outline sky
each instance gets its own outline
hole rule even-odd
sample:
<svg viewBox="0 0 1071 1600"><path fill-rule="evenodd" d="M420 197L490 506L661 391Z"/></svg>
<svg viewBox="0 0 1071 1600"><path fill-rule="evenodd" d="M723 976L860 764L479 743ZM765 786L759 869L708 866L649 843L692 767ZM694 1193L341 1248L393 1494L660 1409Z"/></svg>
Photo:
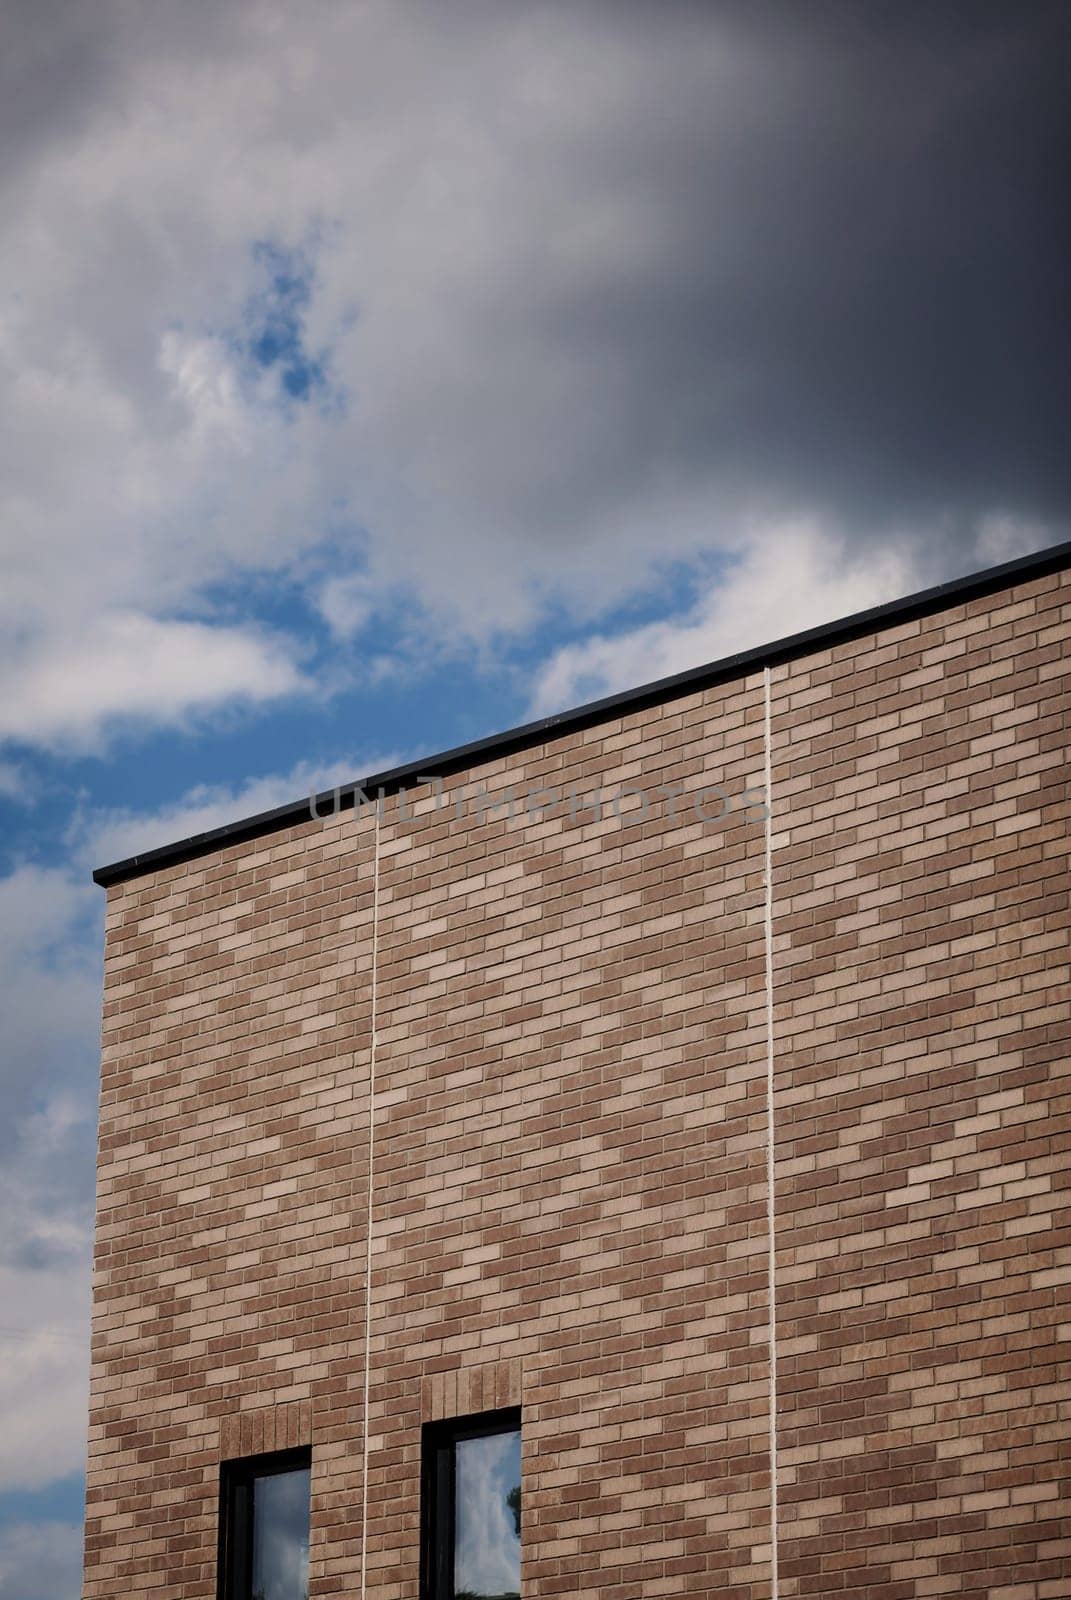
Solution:
<svg viewBox="0 0 1071 1600"><path fill-rule="evenodd" d="M725 0L450 0L274 0L0 0L0 1016L0 1600L74 1600L78 1593L103 896L92 866L1063 540L1071 519L1068 159L1071 142L1071 6L1006 0Z"/></svg>

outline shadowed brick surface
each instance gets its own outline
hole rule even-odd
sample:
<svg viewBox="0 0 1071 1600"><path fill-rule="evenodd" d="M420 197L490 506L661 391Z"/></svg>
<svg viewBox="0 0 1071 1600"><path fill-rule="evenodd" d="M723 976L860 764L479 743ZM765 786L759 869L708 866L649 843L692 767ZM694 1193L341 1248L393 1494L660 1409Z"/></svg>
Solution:
<svg viewBox="0 0 1071 1600"><path fill-rule="evenodd" d="M86 1574L86 1600L213 1600L220 1460L295 1444L313 1445L311 1595L417 1599L421 1422L519 1402L524 1408L524 1594L533 1597L771 1596L764 828L737 805L721 823L701 824L684 798L672 819L655 786L761 785L765 754L763 677L757 673L482 765L446 782L442 806L422 787L410 821L347 812L125 882L109 890ZM1071 1240L1067 1234L1067 576L1045 578L811 655L771 671L780 1595L1060 1597L1071 1560L1065 1505ZM639 784L621 819L555 811L537 823L474 805L574 783L581 794ZM373 1279L366 1283L370 1160Z"/></svg>

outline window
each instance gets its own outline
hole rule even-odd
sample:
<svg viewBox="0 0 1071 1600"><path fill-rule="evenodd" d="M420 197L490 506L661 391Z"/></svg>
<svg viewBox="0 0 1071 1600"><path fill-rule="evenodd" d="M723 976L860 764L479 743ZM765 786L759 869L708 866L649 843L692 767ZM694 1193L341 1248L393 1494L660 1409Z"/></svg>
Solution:
<svg viewBox="0 0 1071 1600"><path fill-rule="evenodd" d="M308 1600L310 1486L311 1462L309 1449L277 1453L225 1464L222 1471L218 1594L221 1600Z"/></svg>
<svg viewBox="0 0 1071 1600"><path fill-rule="evenodd" d="M423 1471L423 1600L520 1600L521 1466L521 1412L509 1409L424 1428Z"/></svg>

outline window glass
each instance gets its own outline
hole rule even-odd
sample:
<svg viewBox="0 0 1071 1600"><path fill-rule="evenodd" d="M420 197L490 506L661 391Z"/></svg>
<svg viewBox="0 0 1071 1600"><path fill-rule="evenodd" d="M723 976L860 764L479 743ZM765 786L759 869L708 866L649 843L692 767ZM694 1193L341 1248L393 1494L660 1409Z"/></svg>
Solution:
<svg viewBox="0 0 1071 1600"><path fill-rule="evenodd" d="M253 1483L252 1600L308 1600L310 1476L309 1467L300 1467L293 1470L257 1475Z"/></svg>
<svg viewBox="0 0 1071 1600"><path fill-rule="evenodd" d="M222 1600L308 1600L311 1453L307 1447L225 1462L221 1469L218 1592Z"/></svg>
<svg viewBox="0 0 1071 1600"><path fill-rule="evenodd" d="M520 1534L521 1430L513 1429L455 1440L454 1568L455 1600L519 1597L520 1585Z"/></svg>

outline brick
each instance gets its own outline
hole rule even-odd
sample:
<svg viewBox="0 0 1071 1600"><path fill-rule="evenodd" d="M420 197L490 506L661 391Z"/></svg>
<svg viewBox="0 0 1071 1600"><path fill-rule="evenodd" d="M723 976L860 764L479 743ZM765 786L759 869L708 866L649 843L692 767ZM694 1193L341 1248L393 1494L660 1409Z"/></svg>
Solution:
<svg viewBox="0 0 1071 1600"><path fill-rule="evenodd" d="M524 1407L524 1593L531 1599L722 1595L769 1600L774 1535L784 1597L1063 1594L1059 1467L1068 1439L1067 881L1068 578L1063 572L784 661L771 671L778 1519L771 1527L764 830L735 812L708 828L686 810L573 821L560 806L532 825L501 810L459 816L426 789L376 825L371 808L293 825L108 890L85 1600L214 1600L219 1463L238 1454L312 1444L312 1599L360 1592L411 1600L419 1594L420 1436L423 1422L518 1403ZM756 672L524 748L445 781L444 793L632 783L742 789L764 773L765 685Z"/></svg>

